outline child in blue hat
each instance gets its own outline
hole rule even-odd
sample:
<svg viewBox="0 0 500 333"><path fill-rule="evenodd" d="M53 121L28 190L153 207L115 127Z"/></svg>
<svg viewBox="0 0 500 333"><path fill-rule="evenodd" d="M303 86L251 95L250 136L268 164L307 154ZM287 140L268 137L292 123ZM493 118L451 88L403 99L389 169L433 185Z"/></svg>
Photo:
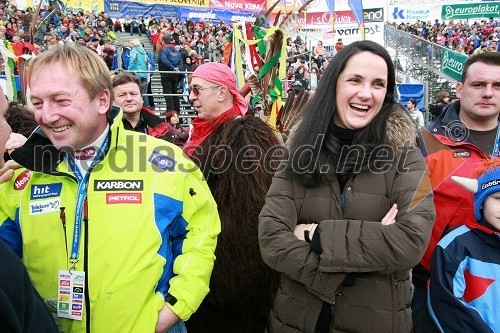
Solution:
<svg viewBox="0 0 500 333"><path fill-rule="evenodd" d="M500 332L500 182L500 158L493 158L483 162L482 166L476 171L477 179L473 179L451 176L455 182L474 193L474 223L467 223L450 231L438 244L434 253L432 260L428 302L429 312L442 332Z"/></svg>

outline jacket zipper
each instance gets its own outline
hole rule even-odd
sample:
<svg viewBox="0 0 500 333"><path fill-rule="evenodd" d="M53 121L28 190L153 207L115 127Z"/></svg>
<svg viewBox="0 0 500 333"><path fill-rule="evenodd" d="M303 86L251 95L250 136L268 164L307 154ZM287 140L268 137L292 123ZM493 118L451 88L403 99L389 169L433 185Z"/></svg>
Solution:
<svg viewBox="0 0 500 333"><path fill-rule="evenodd" d="M63 228L65 249L67 260L67 262L69 262L69 258L67 242L66 224L65 207L60 207L60 217L61 223Z"/></svg>
<svg viewBox="0 0 500 333"><path fill-rule="evenodd" d="M84 255L84 271L86 275L85 284L85 297L86 319L86 333L90 333L90 324L91 320L90 311L90 304L89 289L88 258L88 241L89 227L88 218L84 218Z"/></svg>
<svg viewBox="0 0 500 333"><path fill-rule="evenodd" d="M394 276L394 274L391 274L390 282L391 282L392 309L393 323L393 332L395 332L399 331L398 322L398 318L397 297L397 291L396 284L397 282Z"/></svg>

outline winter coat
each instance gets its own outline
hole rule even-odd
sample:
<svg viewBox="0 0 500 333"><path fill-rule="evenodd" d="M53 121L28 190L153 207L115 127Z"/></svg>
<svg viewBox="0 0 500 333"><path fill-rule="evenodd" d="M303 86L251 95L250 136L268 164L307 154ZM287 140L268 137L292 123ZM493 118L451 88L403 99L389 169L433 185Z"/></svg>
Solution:
<svg viewBox="0 0 500 333"><path fill-rule="evenodd" d="M144 49L140 46L134 46L130 52L130 59L129 63L128 70L133 71L138 71L134 74L141 78L148 78L148 72L144 72L149 70L148 66L149 58Z"/></svg>
<svg viewBox="0 0 500 333"><path fill-rule="evenodd" d="M217 236L220 231L220 223L215 204L201 172L177 147L147 135L125 130L122 124L122 112L113 107L112 114L113 118L108 135L109 147L105 155L90 172L86 194L88 205L88 219L83 219L79 261L75 263L75 271L85 271L87 276L83 308L83 321L58 318L63 332L153 332L158 319L158 313L168 299L169 308L184 321L190 318L208 292ZM69 164L60 160L61 153L39 129L30 136L26 144L11 154L12 159L33 172L19 171L10 181L0 185L0 241L4 241L23 261L36 289L45 300L56 302L58 289L58 271L68 267L68 248L71 248L74 234L78 191L77 179ZM65 207L65 218L63 224L59 207ZM126 166L119 172L112 166ZM40 159L33 157L39 153Z"/></svg>
<svg viewBox="0 0 500 333"><path fill-rule="evenodd" d="M267 328L269 333L314 333L323 302L331 303L332 319L329 332L412 332L412 323L410 305L412 293L410 270L420 259L428 243L435 215L431 189L425 163L419 150L415 145L416 132L411 120L403 110L397 109L388 118L386 141L396 152L395 160L385 172L362 171L349 177L342 194L337 177L329 184L306 188L286 168L275 175L260 216L259 227L259 242L263 259L272 268L282 273L281 283ZM313 251L310 244L297 238L293 233L295 226L301 223L318 223L314 237L319 237L321 253ZM395 224L385 226L380 222L395 202L399 206Z"/></svg>
<svg viewBox="0 0 500 333"><path fill-rule="evenodd" d="M159 70L164 71L174 71L176 68L183 71L183 64L179 52L175 47L175 46L171 44L166 44L161 50L158 64Z"/></svg>
<svg viewBox="0 0 500 333"><path fill-rule="evenodd" d="M31 332L42 333L54 333L58 332L56 324L47 306L34 288L22 261L5 245L3 241L0 241L0 269L2 273L0 275L0 332L21 333L27 333Z"/></svg>
<svg viewBox="0 0 500 333"><path fill-rule="evenodd" d="M168 129L168 133L169 133L171 137L170 141L176 145L178 146L182 146L187 140L189 136L189 134L180 124L174 125L169 122L166 122L165 125L166 125Z"/></svg>
<svg viewBox="0 0 500 333"><path fill-rule="evenodd" d="M429 311L433 319L443 332L489 333L500 332L500 319L498 315L500 288L498 282L500 278L500 238L497 231L478 223L474 224L469 223L451 230L439 243L435 250L432 260L431 276L429 286Z"/></svg>
<svg viewBox="0 0 500 333"><path fill-rule="evenodd" d="M460 102L458 101L449 105L442 114L435 121L420 130L420 147L430 172L436 210L436 218L428 247L420 263L413 271L412 278L415 285L425 287L428 281L432 255L437 244L441 239L446 231L463 224L474 222L473 205L473 197L471 193L453 181L450 176L470 177L481 161L488 158L489 154L482 151L468 133L467 129L463 126L459 118Z"/></svg>

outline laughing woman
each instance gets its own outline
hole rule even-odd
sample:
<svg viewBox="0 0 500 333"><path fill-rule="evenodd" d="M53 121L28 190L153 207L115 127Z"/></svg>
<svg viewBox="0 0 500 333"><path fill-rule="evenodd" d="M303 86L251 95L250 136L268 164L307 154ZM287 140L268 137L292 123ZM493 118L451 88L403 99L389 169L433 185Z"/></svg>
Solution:
<svg viewBox="0 0 500 333"><path fill-rule="evenodd" d="M314 96L305 107L301 124L292 140L288 160L274 178L260 216L259 229L259 242L263 259L268 265L282 274L281 286L278 290L268 326L269 333L286 332L412 332L410 303L411 295L410 269L421 259L429 240L435 213L430 183L423 158L415 143L417 133L411 119L401 107L393 103L395 84L394 68L388 52L378 44L368 41L351 43L338 53L328 67Z"/></svg>

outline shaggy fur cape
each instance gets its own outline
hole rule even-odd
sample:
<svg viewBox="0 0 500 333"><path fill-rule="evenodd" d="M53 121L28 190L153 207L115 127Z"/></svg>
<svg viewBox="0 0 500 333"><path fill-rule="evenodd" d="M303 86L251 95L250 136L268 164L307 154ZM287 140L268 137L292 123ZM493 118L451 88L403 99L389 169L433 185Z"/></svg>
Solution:
<svg viewBox="0 0 500 333"><path fill-rule="evenodd" d="M217 204L222 227L215 253L216 259L210 283L210 291L200 307L186 323L188 333L232 333L255 333L264 332L279 282L279 274L265 265L261 258L258 241L258 216L264 204L265 196L270 186L273 174L277 167L277 161L264 160L266 153L279 146L274 131L260 119L250 116L245 116L226 122L217 128L200 146L192 157L203 172ZM253 150L256 154L253 162L243 155L244 151L250 155Z"/></svg>

